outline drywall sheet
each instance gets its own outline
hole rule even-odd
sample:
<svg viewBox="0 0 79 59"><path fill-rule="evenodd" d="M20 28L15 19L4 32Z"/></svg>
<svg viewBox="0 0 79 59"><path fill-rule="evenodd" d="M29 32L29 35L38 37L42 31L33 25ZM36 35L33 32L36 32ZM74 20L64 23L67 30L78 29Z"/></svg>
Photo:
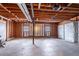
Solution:
<svg viewBox="0 0 79 59"><path fill-rule="evenodd" d="M59 38L64 39L64 25L59 25L58 28L58 34Z"/></svg>
<svg viewBox="0 0 79 59"><path fill-rule="evenodd" d="M1 40L5 41L6 37L6 22L0 22L0 40Z"/></svg>
<svg viewBox="0 0 79 59"><path fill-rule="evenodd" d="M70 42L74 42L74 37L75 39L74 35L75 31L74 30L74 23L72 22L65 24L65 40Z"/></svg>

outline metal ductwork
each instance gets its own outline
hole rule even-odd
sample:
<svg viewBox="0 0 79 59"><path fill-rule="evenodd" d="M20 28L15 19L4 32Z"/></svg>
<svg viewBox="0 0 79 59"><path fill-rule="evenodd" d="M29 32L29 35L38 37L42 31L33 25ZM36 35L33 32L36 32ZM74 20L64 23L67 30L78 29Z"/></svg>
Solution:
<svg viewBox="0 0 79 59"><path fill-rule="evenodd" d="M52 7L54 11L58 11L61 10L61 5L57 4L53 4L55 5Z"/></svg>
<svg viewBox="0 0 79 59"><path fill-rule="evenodd" d="M27 7L25 3L20 3L18 4L17 4L25 16L27 20L32 22L32 19L30 15Z"/></svg>
<svg viewBox="0 0 79 59"><path fill-rule="evenodd" d="M34 10L32 2L30 5L31 5L32 17L34 17Z"/></svg>

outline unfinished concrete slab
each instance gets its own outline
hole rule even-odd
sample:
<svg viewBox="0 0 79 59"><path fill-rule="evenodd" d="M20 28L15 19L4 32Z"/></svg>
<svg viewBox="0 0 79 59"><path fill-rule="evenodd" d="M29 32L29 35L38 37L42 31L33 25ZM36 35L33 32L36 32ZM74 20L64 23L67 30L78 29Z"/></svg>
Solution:
<svg viewBox="0 0 79 59"><path fill-rule="evenodd" d="M44 38L42 39L35 39L35 45L32 44L32 40L28 39L18 39L6 42L6 44L5 48L0 48L0 56L79 56L79 44L76 44L72 43L62 40L55 39L51 38L47 39L46 37L46 39Z"/></svg>

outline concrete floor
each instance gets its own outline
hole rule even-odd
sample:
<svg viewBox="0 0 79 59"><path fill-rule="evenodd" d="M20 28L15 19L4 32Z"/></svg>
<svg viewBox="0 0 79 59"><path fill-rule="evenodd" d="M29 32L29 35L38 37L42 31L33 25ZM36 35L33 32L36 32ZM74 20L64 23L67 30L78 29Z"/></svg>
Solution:
<svg viewBox="0 0 79 59"><path fill-rule="evenodd" d="M72 43L62 40L58 39L60 40L56 39L51 38L47 39L43 38L45 39L36 39L35 41L35 45L32 45L32 40L26 39L19 39L6 42L6 44L5 48L0 48L0 56L79 56L79 44L76 44Z"/></svg>

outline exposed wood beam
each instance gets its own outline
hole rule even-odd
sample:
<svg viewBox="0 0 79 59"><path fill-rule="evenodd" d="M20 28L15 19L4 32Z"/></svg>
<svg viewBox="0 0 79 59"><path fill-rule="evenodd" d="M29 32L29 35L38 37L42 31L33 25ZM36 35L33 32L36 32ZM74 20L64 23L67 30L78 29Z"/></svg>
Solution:
<svg viewBox="0 0 79 59"><path fill-rule="evenodd" d="M68 10L62 11L54 11L51 9L42 9L38 10L37 8L34 8L34 11L46 12L50 12L59 13L57 12L61 13L59 12L63 13L61 12L68 13L79 13L79 11L72 11ZM29 10L30 10L30 9L29 8Z"/></svg>
<svg viewBox="0 0 79 59"><path fill-rule="evenodd" d="M20 11L12 11L10 12L17 13L23 13Z"/></svg>
<svg viewBox="0 0 79 59"><path fill-rule="evenodd" d="M10 9L8 8L12 9L20 9L18 7L14 7L10 6L8 7L8 6L5 8Z"/></svg>
<svg viewBox="0 0 79 59"><path fill-rule="evenodd" d="M42 9L38 10L39 9L34 9L34 11L38 11L42 12L40 11L51 12L58 12L56 13L61 12L59 11L55 11L46 9ZM60 11L62 12L60 13L64 12L67 13L65 12L70 13L77 13L78 15L79 11L69 11L65 10L67 11Z"/></svg>
<svg viewBox="0 0 79 59"><path fill-rule="evenodd" d="M0 3L0 6L6 10L4 11L6 11L12 15L17 19L19 20L19 18L13 13Z"/></svg>
<svg viewBox="0 0 79 59"><path fill-rule="evenodd" d="M37 14L42 14L51 15L55 15L57 12L41 12L39 13L35 11L34 13ZM61 12L63 13L59 12L58 13L58 15L62 15L60 14L65 15L73 15L77 13L67 13Z"/></svg>
<svg viewBox="0 0 79 59"><path fill-rule="evenodd" d="M20 9L19 10L13 9L7 9L10 10L12 12L21 12L22 13ZM6 10L2 9L0 9L0 11L3 11L8 12Z"/></svg>
<svg viewBox="0 0 79 59"><path fill-rule="evenodd" d="M57 23L61 21L59 20L54 21L52 20L53 21L43 20L37 20L39 21L36 20L35 22L41 22L52 23Z"/></svg>
<svg viewBox="0 0 79 59"><path fill-rule="evenodd" d="M64 19L73 18L71 17L76 16L74 15L72 16L67 17L69 16L64 16L60 17L58 16L54 19ZM48 17L50 16L36 16L36 18L46 18L46 19L50 18L50 20L52 16Z"/></svg>
<svg viewBox="0 0 79 59"><path fill-rule="evenodd" d="M75 9L79 9L79 8L73 7L69 7L66 9L73 9L71 10ZM65 8L67 7L62 7Z"/></svg>
<svg viewBox="0 0 79 59"><path fill-rule="evenodd" d="M7 9L11 11L16 11L14 12L18 11L16 12L21 12L20 8L19 10L13 9Z"/></svg>
<svg viewBox="0 0 79 59"><path fill-rule="evenodd" d="M71 3L70 3L67 5L68 6L59 11L60 12L61 12L73 4ZM54 16L56 17L58 14L58 13ZM70 12L70 11L69 10L69 12Z"/></svg>
<svg viewBox="0 0 79 59"><path fill-rule="evenodd" d="M32 22L32 20L27 7L25 3L19 3L17 4L25 16L27 20Z"/></svg>
<svg viewBox="0 0 79 59"><path fill-rule="evenodd" d="M39 13L39 14L35 12L34 14L37 15L46 15L51 16L55 15L55 13L51 14L53 13ZM60 17L61 15L64 16L70 15L71 16L76 14L58 14Z"/></svg>
<svg viewBox="0 0 79 59"><path fill-rule="evenodd" d="M61 11L60 9L60 12L64 10L73 4L71 3L70 3L66 6L68 7L64 7Z"/></svg>
<svg viewBox="0 0 79 59"><path fill-rule="evenodd" d="M41 5L41 8L46 7L47 8L51 8L53 6L49 5ZM79 9L78 7L75 7L69 5L73 4L74 3L69 3L68 6L69 6L71 7L69 8L78 8ZM34 7L38 7L38 4L34 4ZM62 8L66 8L67 6L65 6L61 5Z"/></svg>
<svg viewBox="0 0 79 59"><path fill-rule="evenodd" d="M14 17L8 13L6 13L0 12L0 15L4 16L8 18L13 18L11 17L16 18ZM23 18L25 18L23 14L15 14L18 15L19 19L22 17Z"/></svg>
<svg viewBox="0 0 79 59"><path fill-rule="evenodd" d="M2 4L7 8L12 8L10 7L19 8L16 3L0 3Z"/></svg>
<svg viewBox="0 0 79 59"><path fill-rule="evenodd" d="M72 3L70 3L66 6L68 7L72 5Z"/></svg>
<svg viewBox="0 0 79 59"><path fill-rule="evenodd" d="M70 18L76 15L71 15L73 16L60 16L62 17L58 16L55 18L67 19L65 18ZM36 15L37 18L51 18L53 16L48 16L40 15L42 16Z"/></svg>
<svg viewBox="0 0 79 59"><path fill-rule="evenodd" d="M62 7L61 5L62 8L73 9L71 10L76 9L78 10L79 8L77 7L73 7L71 6L67 8L66 6ZM51 9L53 7L47 8L47 6L42 7L42 6L41 4L41 9L44 9L42 8L47 9ZM35 6L33 7L38 9L38 6Z"/></svg>
<svg viewBox="0 0 79 59"><path fill-rule="evenodd" d="M11 20L1 15L0 16L2 19Z"/></svg>
<svg viewBox="0 0 79 59"><path fill-rule="evenodd" d="M38 4L38 9L42 8L41 7L41 3Z"/></svg>

